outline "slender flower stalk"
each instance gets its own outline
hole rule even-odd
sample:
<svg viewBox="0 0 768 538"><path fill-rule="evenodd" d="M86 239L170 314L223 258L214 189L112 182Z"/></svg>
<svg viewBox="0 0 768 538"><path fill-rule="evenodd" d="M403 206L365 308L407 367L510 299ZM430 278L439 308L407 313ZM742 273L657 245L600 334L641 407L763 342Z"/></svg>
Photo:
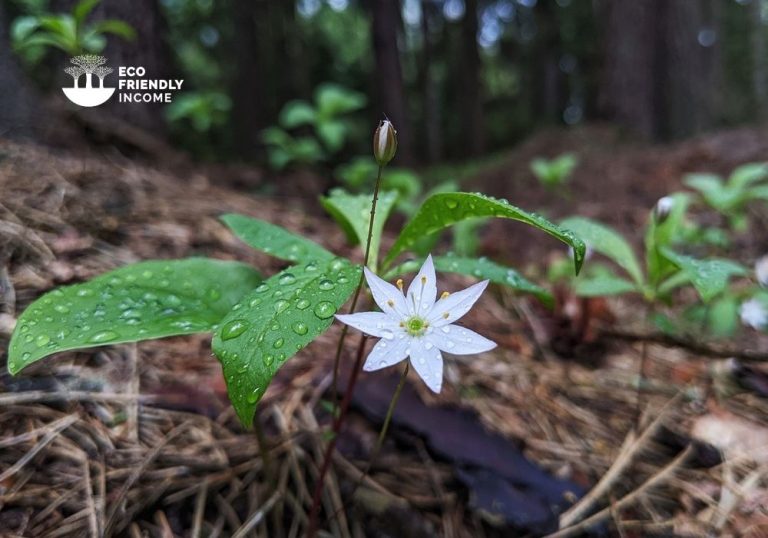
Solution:
<svg viewBox="0 0 768 538"><path fill-rule="evenodd" d="M328 471L333 451L350 402L359 373L366 342L366 337L361 338L356 358L341 407L337 408L337 389L340 358L347 332L346 325L340 335L334 360L332 381L333 421L333 437L327 446L315 489L309 517L309 522L307 536L313 538L317 532L317 522L325 476ZM366 270L369 263L375 215L383 168L394 157L397 147L396 131L389 120L383 120L374 133L373 144L374 156L378 164L377 178L375 183L370 215L363 265ZM350 314L355 311L364 282L364 275L361 275L360 281L357 287L349 310Z"/></svg>

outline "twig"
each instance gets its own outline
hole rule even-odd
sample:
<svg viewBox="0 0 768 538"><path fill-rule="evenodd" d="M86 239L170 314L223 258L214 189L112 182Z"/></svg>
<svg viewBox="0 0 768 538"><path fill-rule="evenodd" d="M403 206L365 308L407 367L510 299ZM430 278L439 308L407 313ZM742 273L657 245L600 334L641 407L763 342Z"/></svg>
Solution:
<svg viewBox="0 0 768 538"><path fill-rule="evenodd" d="M659 344L668 347L678 347L687 349L697 354L713 357L726 358L733 357L749 362L763 362L768 361L768 351L753 350L712 343L707 343L697 340L693 340L683 337L657 332L638 332L618 330L610 328L601 328L600 334L605 337L628 341L642 341Z"/></svg>
<svg viewBox="0 0 768 538"><path fill-rule="evenodd" d="M0 474L0 484L23 468L28 462L52 441L64 430L76 422L80 418L76 413L65 417L49 425L49 430L41 440L21 458L10 467Z"/></svg>
<svg viewBox="0 0 768 538"><path fill-rule="evenodd" d="M151 463L159 454L162 449L176 436L188 428L192 421L187 421L172 429L145 457L129 476L119 491L107 518L104 530L104 536L110 536L111 532L116 520L117 514L131 487L141 476L141 475Z"/></svg>
<svg viewBox="0 0 768 538"><path fill-rule="evenodd" d="M193 526L191 534L191 538L199 538L201 533L208 488L208 481L206 478L200 487L195 500L195 507L193 519Z"/></svg>
<svg viewBox="0 0 768 538"><path fill-rule="evenodd" d="M659 472L647 480L638 488L625 496L614 504L600 511L579 523L563 529L555 533L548 535L547 538L564 538L577 535L608 517L613 513L623 510L633 503L637 498L664 481L672 474L676 471L679 466L685 461L692 451L691 445L688 445L676 458Z"/></svg>
<svg viewBox="0 0 768 538"><path fill-rule="evenodd" d="M250 516L248 520L233 534L232 538L244 538L255 526L259 524L266 514L270 511L280 496L281 492L277 490L264 504L259 510Z"/></svg>
<svg viewBox="0 0 768 538"><path fill-rule="evenodd" d="M574 524L585 514L589 512L594 504L607 492L628 465L632 462L633 458L646 444L667 416L667 411L674 403L678 401L679 395L670 400L644 432L638 438L635 430L630 431L627 435L617 457L612 465L591 490L576 504L560 516L560 527L564 528Z"/></svg>

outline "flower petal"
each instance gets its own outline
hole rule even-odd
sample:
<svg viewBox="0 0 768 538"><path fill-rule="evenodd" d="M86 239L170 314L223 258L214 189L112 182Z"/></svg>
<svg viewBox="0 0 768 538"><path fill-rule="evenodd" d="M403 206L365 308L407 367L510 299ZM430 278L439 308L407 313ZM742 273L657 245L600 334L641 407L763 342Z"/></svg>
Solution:
<svg viewBox="0 0 768 538"><path fill-rule="evenodd" d="M408 314L408 309L402 292L396 287L380 278L366 267L364 271L367 282L373 296L374 300L384 313L395 315L399 318L405 318Z"/></svg>
<svg viewBox="0 0 768 538"><path fill-rule="evenodd" d="M363 367L364 371L373 371L394 365L406 358L410 340L406 338L393 340L382 339L378 341L369 354Z"/></svg>
<svg viewBox="0 0 768 538"><path fill-rule="evenodd" d="M434 327L441 327L452 323L460 318L469 311L488 285L489 281L486 280L475 284L464 290L450 294L450 295L437 301L427 316L427 321L431 323Z"/></svg>
<svg viewBox="0 0 768 538"><path fill-rule="evenodd" d="M398 321L390 315L379 312L363 312L347 315L336 315L335 317L340 321L371 336L389 338L391 339L394 333L399 327Z"/></svg>
<svg viewBox="0 0 768 538"><path fill-rule="evenodd" d="M443 359L440 350L431 342L427 339L414 339L410 341L410 361L417 373L431 390L437 394L441 391L443 376Z"/></svg>
<svg viewBox="0 0 768 538"><path fill-rule="evenodd" d="M471 330L461 326L455 325L446 325L434 330L435 331L425 337L442 351L452 354L461 355L480 353L488 351L497 347L496 343Z"/></svg>
<svg viewBox="0 0 768 538"><path fill-rule="evenodd" d="M411 314L420 315L426 315L435 303L437 292L436 276L433 261L431 255L429 255L422 266L419 272L411 283L407 291L406 299L407 305Z"/></svg>

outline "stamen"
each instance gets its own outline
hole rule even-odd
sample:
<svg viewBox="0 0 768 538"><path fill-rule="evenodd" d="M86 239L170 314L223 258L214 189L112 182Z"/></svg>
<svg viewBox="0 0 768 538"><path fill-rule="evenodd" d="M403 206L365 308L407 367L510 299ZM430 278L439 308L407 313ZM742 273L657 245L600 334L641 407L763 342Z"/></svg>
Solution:
<svg viewBox="0 0 768 538"><path fill-rule="evenodd" d="M421 280L422 285L426 284L427 280L427 277L422 275Z"/></svg>
<svg viewBox="0 0 768 538"><path fill-rule="evenodd" d="M401 278L396 281L396 285L402 293L404 287L404 283L402 278Z"/></svg>
<svg viewBox="0 0 768 538"><path fill-rule="evenodd" d="M442 316L444 319L448 319L449 317L449 312L444 312Z"/></svg>
<svg viewBox="0 0 768 538"><path fill-rule="evenodd" d="M390 307L394 307L395 304L393 300L388 298L387 303Z"/></svg>
<svg viewBox="0 0 768 538"><path fill-rule="evenodd" d="M447 291L443 291L440 297L440 299L444 299L448 297L451 294Z"/></svg>

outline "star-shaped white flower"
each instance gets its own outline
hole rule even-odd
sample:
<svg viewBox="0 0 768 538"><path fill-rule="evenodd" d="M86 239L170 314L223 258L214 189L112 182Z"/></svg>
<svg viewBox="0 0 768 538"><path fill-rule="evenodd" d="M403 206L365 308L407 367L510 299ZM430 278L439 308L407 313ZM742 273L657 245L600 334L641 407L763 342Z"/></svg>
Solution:
<svg viewBox="0 0 768 538"><path fill-rule="evenodd" d="M398 287L393 286L365 268L365 276L374 299L383 312L366 312L336 316L340 321L369 335L380 338L366 359L363 370L372 371L391 366L409 357L413 367L431 390L437 393L441 391L443 376L443 364L442 351L458 355L481 353L497 347L494 342L470 330L453 323L466 314L488 286L487 280L473 285L466 289L452 294L444 293L437 301L437 289L434 265L430 254L409 287L405 296L402 292L402 281L398 281Z"/></svg>

